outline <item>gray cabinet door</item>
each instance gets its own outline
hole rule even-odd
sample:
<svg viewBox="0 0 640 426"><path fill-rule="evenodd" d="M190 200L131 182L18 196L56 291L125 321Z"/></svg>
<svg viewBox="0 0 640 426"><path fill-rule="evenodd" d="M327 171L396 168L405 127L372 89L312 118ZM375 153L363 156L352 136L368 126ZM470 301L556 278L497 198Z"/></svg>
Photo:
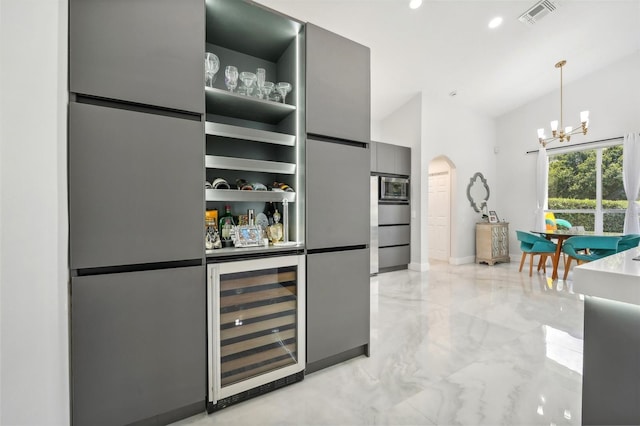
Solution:
<svg viewBox="0 0 640 426"><path fill-rule="evenodd" d="M127 424L203 401L203 411L206 391L205 303L206 299L204 266L79 277L71 278L71 351L72 419L74 425L106 425Z"/></svg>
<svg viewBox="0 0 640 426"><path fill-rule="evenodd" d="M102 0L69 0L69 56L70 92L85 94L199 113L204 113L204 55L205 23L204 2L200 0L132 0L124 1Z"/></svg>
<svg viewBox="0 0 640 426"><path fill-rule="evenodd" d="M397 174L409 176L411 173L411 148L402 146L396 146L395 149L395 173Z"/></svg>
<svg viewBox="0 0 640 426"><path fill-rule="evenodd" d="M306 102L307 132L309 133L368 143L370 138L370 49L312 24L306 24L306 31L306 77Z"/></svg>
<svg viewBox="0 0 640 426"><path fill-rule="evenodd" d="M307 256L307 363L312 363L369 343L370 305L369 249L311 254Z"/></svg>
<svg viewBox="0 0 640 426"><path fill-rule="evenodd" d="M307 192L306 199L307 221L307 248L315 249L369 244L369 198L370 194L369 165L369 150L361 147L308 139L306 150L306 168Z"/></svg>
<svg viewBox="0 0 640 426"><path fill-rule="evenodd" d="M384 143L377 143L377 167L376 171L382 173L395 174L395 150L393 145Z"/></svg>
<svg viewBox="0 0 640 426"><path fill-rule="evenodd" d="M407 204L379 204L378 209L379 225L389 225L410 224L411 214L410 206Z"/></svg>
<svg viewBox="0 0 640 426"><path fill-rule="evenodd" d="M410 244L410 225L396 225L392 226L383 226L379 227L379 247L395 246L399 245Z"/></svg>
<svg viewBox="0 0 640 426"><path fill-rule="evenodd" d="M387 247L379 249L379 268L384 268L395 267L399 266L406 265L410 262L410 245L405 245L403 246Z"/></svg>
<svg viewBox="0 0 640 426"><path fill-rule="evenodd" d="M84 104L72 103L69 108L69 202L70 228L70 263L72 269L203 258L204 253L203 234L204 189L204 130L201 122Z"/></svg>

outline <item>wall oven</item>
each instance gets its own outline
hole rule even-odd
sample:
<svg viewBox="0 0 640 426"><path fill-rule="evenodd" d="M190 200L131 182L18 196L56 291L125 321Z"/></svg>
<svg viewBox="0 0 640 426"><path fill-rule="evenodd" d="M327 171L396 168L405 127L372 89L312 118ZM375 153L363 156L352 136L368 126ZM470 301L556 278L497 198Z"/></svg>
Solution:
<svg viewBox="0 0 640 426"><path fill-rule="evenodd" d="M380 176L379 180L380 184L379 189L379 201L396 202L410 202L409 182L409 178L403 177Z"/></svg>
<svg viewBox="0 0 640 426"><path fill-rule="evenodd" d="M213 412L232 404L303 379L306 360L305 319L305 255L288 255L207 265L208 357L208 412Z"/></svg>

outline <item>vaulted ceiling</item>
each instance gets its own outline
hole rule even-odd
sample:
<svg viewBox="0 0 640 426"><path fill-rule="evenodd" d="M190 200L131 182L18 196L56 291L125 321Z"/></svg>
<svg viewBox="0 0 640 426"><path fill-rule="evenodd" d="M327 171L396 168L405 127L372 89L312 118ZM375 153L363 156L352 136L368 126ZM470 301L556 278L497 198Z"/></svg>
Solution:
<svg viewBox="0 0 640 426"><path fill-rule="evenodd" d="M538 0L424 0L420 8L411 11L408 0L257 0L262 4L302 21L311 22L370 47L372 66L372 116L374 120L382 119L418 93L455 102L488 116L497 117L543 95L559 88L559 72L553 65L561 59L568 60L563 72L565 84L595 71L635 52L640 52L640 0L551 0L557 9L532 25L524 24L517 19ZM495 16L504 17L503 25L491 31L487 23ZM351 75L345 70L345 79L357 79L358 75ZM449 96L455 90L456 97Z"/></svg>

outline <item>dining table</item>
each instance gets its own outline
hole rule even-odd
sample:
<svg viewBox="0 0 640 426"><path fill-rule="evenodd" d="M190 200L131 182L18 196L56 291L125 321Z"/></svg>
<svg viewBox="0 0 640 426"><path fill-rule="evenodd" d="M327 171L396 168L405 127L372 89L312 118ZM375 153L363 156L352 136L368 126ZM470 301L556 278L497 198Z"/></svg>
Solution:
<svg viewBox="0 0 640 426"><path fill-rule="evenodd" d="M530 231L533 233L538 234L549 240L556 240L556 250L553 259L553 263L552 280L556 280L558 277L558 266L562 252L562 246L565 240L571 237L580 235L597 236L621 236L623 233L613 233L607 232L605 233L601 232L597 233L592 231L584 231L579 233L568 231L560 231L556 230L554 231Z"/></svg>

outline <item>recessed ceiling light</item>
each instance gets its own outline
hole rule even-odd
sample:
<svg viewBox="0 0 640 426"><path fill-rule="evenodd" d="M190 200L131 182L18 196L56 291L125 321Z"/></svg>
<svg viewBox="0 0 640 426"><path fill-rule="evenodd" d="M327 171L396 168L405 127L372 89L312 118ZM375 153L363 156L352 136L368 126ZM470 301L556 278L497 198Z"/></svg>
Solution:
<svg viewBox="0 0 640 426"><path fill-rule="evenodd" d="M420 7L422 3L422 0L410 0L409 7L412 9L416 9Z"/></svg>
<svg viewBox="0 0 640 426"><path fill-rule="evenodd" d="M495 17L489 22L488 27L492 29L496 28L502 24L503 20L503 18L501 17Z"/></svg>

